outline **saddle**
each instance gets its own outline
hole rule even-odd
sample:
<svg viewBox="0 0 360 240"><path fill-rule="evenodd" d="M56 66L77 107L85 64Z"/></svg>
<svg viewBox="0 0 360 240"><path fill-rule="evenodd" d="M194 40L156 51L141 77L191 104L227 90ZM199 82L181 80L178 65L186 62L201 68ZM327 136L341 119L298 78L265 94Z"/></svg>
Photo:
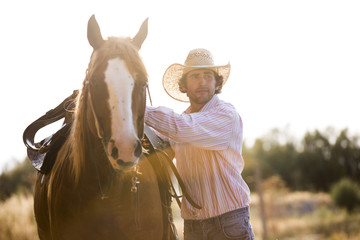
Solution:
<svg viewBox="0 0 360 240"><path fill-rule="evenodd" d="M36 170L43 174L48 174L51 170L56 160L59 151L69 135L72 124L74 111L76 104L76 98L79 92L78 90L74 90L73 93L64 100L55 108L50 110L44 115L33 122L26 128L23 134L23 141L27 149L27 155L33 166ZM154 154L160 159L160 154L166 159L166 163L161 163L163 165L167 165L174 174L180 187L182 193L192 206L198 209L202 207L194 202L187 192L184 184L177 170L172 161L174 157L174 153L169 143L164 141L157 136L150 127L145 124L143 144L144 148L149 150L148 154ZM35 142L34 138L37 132L42 128L64 118L62 127L55 133L39 142ZM181 194L179 197L177 194L169 173L163 174L158 173L156 176L165 175L165 179L161 181L167 181L171 186L172 192L171 196L175 198L180 207ZM160 168L156 165L160 162L159 160L155 163L151 163L155 171Z"/></svg>
<svg viewBox="0 0 360 240"><path fill-rule="evenodd" d="M50 172L55 162L58 152L67 138L69 134L72 123L72 116L75 106L75 100L77 96L79 91L75 90L74 92L55 108L50 110L44 115L36 120L28 126L25 130L23 134L23 141L27 149L27 153L28 157L32 164L35 169L43 174L46 174ZM64 121L62 127L55 133L39 142L35 143L34 139L37 132L42 128L57 121L62 119L63 117Z"/></svg>

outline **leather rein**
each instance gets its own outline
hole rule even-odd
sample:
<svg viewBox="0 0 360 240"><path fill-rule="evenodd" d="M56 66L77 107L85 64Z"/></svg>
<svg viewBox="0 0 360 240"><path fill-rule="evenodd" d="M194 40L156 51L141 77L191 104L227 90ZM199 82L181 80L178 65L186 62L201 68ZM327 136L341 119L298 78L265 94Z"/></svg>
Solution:
<svg viewBox="0 0 360 240"><path fill-rule="evenodd" d="M159 138L149 126L145 124L144 128L144 132L151 145L151 148L154 153L158 155L162 155L166 160L167 163L174 174L177 180L183 195L178 195L171 179L169 179L170 185L171 183L171 188L173 192L172 197L176 199L179 208L181 208L180 198L185 197L194 208L201 209L202 207L195 202L188 193L186 189L185 185L178 172L170 156L174 154L169 142L166 142ZM147 90L151 106L152 106L152 102L150 93L149 86L147 86Z"/></svg>
<svg viewBox="0 0 360 240"><path fill-rule="evenodd" d="M72 122L72 115L74 111L76 98L80 91L76 90L55 108L50 110L44 115L33 122L26 128L23 134L23 139L24 143L27 148L27 153L33 167L42 174L46 174L50 172L54 164L58 152L69 135ZM151 128L145 125L144 131L145 137L150 142L150 153L155 153L157 157L162 156L166 159L166 163L174 174L177 180L183 195L178 195L174 186L170 178L167 180L170 182L172 191L171 196L175 198L180 208L180 198L185 197L194 208L201 209L202 207L195 203L186 190L185 185L180 176L170 156L174 154L173 153L169 143L162 140L155 134ZM64 118L63 126L55 133L39 142L35 143L35 135L40 129L61 119ZM136 175L132 179L132 186L131 191L136 192L138 183ZM100 180L98 178L99 186L99 192L102 199L107 198L104 193L100 184ZM95 121L98 122L96 114L92 105L91 96L89 93L90 101L90 106L94 115ZM101 127L99 124L98 133L100 140L103 136ZM147 89L151 105L152 105L149 88L147 86ZM95 159L92 159L96 169L97 170Z"/></svg>

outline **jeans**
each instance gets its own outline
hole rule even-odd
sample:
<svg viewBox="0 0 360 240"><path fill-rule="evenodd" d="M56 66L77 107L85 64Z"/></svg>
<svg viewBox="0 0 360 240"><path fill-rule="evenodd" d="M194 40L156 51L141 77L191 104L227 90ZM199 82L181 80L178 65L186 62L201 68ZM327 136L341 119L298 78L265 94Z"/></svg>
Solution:
<svg viewBox="0 0 360 240"><path fill-rule="evenodd" d="M232 211L226 213L215 217L202 220L184 220L184 240L226 240L230 239L241 240L254 240L254 236L252 228L249 219L249 207L245 207Z"/></svg>

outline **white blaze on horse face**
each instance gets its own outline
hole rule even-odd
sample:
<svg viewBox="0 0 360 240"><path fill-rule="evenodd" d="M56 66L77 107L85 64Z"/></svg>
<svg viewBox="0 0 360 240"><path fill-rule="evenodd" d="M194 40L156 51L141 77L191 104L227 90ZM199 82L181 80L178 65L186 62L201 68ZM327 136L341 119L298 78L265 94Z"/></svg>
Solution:
<svg viewBox="0 0 360 240"><path fill-rule="evenodd" d="M133 121L132 104L132 94L135 83L126 66L125 62L120 59L116 58L108 61L108 66L105 72L105 82L106 82L109 94L109 105L111 113L111 137L106 150L109 157L110 161L114 168L122 168L121 164L132 163L137 163L138 158L134 154L135 148L138 142L138 139Z"/></svg>

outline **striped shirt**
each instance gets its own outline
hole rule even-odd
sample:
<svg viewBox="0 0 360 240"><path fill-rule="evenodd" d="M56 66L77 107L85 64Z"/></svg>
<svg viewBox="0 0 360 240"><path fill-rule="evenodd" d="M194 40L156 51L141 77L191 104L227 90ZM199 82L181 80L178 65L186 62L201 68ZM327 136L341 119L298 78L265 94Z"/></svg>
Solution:
<svg viewBox="0 0 360 240"><path fill-rule="evenodd" d="M234 107L230 104L219 99L216 94L199 112L194 113L190 113L190 107L182 114L178 114L166 107L146 107L145 119L146 123L168 139L175 151L176 162L177 168L189 194L197 204L203 207L199 210L191 206L189 202L184 198L182 200L181 213L182 219L204 219L214 217L236 209L248 206L250 202L250 190L241 175L244 167L244 161L242 156L243 127L241 118Z"/></svg>

